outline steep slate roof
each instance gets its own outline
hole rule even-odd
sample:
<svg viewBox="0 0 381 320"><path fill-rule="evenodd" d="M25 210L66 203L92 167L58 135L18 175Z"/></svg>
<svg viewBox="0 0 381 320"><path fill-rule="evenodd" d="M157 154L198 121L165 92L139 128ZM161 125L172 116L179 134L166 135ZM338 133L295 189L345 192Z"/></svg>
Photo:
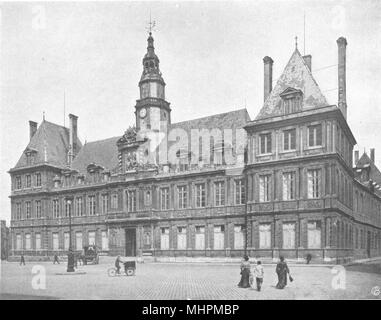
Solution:
<svg viewBox="0 0 381 320"><path fill-rule="evenodd" d="M105 168L105 170L109 170L111 171L118 166L118 149L116 144L120 137L113 137L107 139L86 143L79 152L74 160L72 164L72 168L82 173L86 173L86 169L89 164L92 163L99 165Z"/></svg>
<svg viewBox="0 0 381 320"><path fill-rule="evenodd" d="M41 164L45 163L62 167L67 167L67 155L69 148L69 129L65 127L44 120L41 124L29 143L26 149L29 149L37 151L34 160L34 164ZM18 168L27 166L27 158L24 151L14 168ZM77 144L78 150L82 145L79 139L77 139Z"/></svg>
<svg viewBox="0 0 381 320"><path fill-rule="evenodd" d="M303 93L303 102L302 106L303 110L319 107L327 106L328 103L319 88L309 69L299 51L296 48L292 55L281 76L278 80L274 88L267 98L256 119L256 120L276 116L281 114L281 99L279 95L288 88L300 89Z"/></svg>
<svg viewBox="0 0 381 320"><path fill-rule="evenodd" d="M363 154L356 164L356 168L361 168L370 167L369 178L373 181L379 184L381 184L381 172L365 152Z"/></svg>
<svg viewBox="0 0 381 320"><path fill-rule="evenodd" d="M250 121L250 117L246 109L242 109L201 118L171 124L170 129L179 128L183 129L188 132L192 129L208 129L210 130L214 128L225 129L242 128Z"/></svg>

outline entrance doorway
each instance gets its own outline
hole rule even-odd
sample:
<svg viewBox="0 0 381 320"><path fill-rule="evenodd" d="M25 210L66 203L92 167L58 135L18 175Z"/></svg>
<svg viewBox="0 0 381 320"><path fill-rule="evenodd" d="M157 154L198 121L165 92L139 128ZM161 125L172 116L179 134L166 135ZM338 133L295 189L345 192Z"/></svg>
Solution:
<svg viewBox="0 0 381 320"><path fill-rule="evenodd" d="M134 228L129 228L125 229L125 240L126 238L125 247L125 255L128 256L136 256L136 229Z"/></svg>

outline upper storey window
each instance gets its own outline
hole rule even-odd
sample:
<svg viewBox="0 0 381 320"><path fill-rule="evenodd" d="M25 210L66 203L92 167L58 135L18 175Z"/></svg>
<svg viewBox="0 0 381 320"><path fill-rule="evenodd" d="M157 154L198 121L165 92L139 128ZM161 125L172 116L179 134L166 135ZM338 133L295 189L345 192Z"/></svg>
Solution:
<svg viewBox="0 0 381 320"><path fill-rule="evenodd" d="M282 100L282 105L284 114L288 114L293 113L300 111L301 111L302 108L303 94L301 90L292 88L289 87L280 94L280 96Z"/></svg>
<svg viewBox="0 0 381 320"><path fill-rule="evenodd" d="M271 141L271 133L267 133L265 134L261 134L260 137L260 153L263 154L271 153L272 148Z"/></svg>
<svg viewBox="0 0 381 320"><path fill-rule="evenodd" d="M16 179L16 189L21 189L22 187L22 185L21 176L17 176Z"/></svg>
<svg viewBox="0 0 381 320"><path fill-rule="evenodd" d="M284 151L288 151L295 150L296 148L296 129L289 129L291 130L286 130L283 132L284 140L283 147Z"/></svg>
<svg viewBox="0 0 381 320"><path fill-rule="evenodd" d="M322 125L320 124L316 124L318 125L312 125L308 127L308 146L310 147L321 146L322 144Z"/></svg>

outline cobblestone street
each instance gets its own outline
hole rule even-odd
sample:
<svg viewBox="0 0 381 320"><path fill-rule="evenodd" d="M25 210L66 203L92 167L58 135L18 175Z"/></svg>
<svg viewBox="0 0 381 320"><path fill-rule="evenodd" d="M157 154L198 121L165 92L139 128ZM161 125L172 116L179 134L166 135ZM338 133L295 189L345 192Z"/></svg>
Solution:
<svg viewBox="0 0 381 320"><path fill-rule="evenodd" d="M136 276L128 277L124 276L114 277L109 277L106 272L113 264L111 259L103 259L99 265L81 266L78 270L86 273L66 275L66 264L54 265L50 262L30 262L25 266L21 266L17 263L4 262L1 267L1 283L0 287L2 299L55 299L153 299L250 299L381 299L381 294L377 297L371 293L371 289L376 286L381 286L381 275L371 268L348 267L346 273L346 289L333 289L331 283L334 276L329 266L290 266L291 272L295 280L283 290L277 290L275 286L276 282L275 265L264 265L265 277L262 293L252 289L244 289L236 287L239 280L239 266L235 264L226 265L196 264L175 264L153 263L137 264ZM32 268L35 264L44 266L46 271L46 290L36 290L32 288Z"/></svg>

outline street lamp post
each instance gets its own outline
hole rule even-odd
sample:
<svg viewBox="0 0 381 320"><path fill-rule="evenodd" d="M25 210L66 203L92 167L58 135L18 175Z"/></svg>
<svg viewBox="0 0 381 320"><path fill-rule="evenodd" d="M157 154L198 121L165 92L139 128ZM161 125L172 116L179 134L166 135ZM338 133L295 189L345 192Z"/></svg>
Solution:
<svg viewBox="0 0 381 320"><path fill-rule="evenodd" d="M71 220L71 212L72 198L67 198L67 202L69 217L69 250L68 255L67 272L74 272L74 255L72 249L72 239Z"/></svg>

